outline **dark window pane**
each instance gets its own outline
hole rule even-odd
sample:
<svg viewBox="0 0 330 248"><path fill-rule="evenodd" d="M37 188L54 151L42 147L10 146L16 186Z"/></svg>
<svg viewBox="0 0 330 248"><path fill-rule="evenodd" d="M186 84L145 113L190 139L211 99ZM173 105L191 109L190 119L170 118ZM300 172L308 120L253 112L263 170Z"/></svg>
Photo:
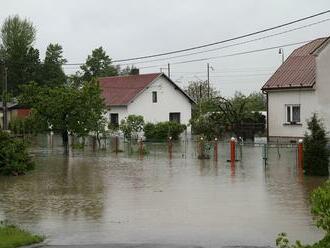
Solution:
<svg viewBox="0 0 330 248"><path fill-rule="evenodd" d="M287 122L291 122L291 106L287 106Z"/></svg>
<svg viewBox="0 0 330 248"><path fill-rule="evenodd" d="M110 116L110 120L111 124L115 125L116 126L120 125L119 124L119 118L118 113L111 113Z"/></svg>
<svg viewBox="0 0 330 248"><path fill-rule="evenodd" d="M178 112L174 113L170 113L169 116L169 121L171 121L175 122L180 123L180 113Z"/></svg>
<svg viewBox="0 0 330 248"><path fill-rule="evenodd" d="M153 103L157 103L157 93L158 92L154 91L152 93L152 101Z"/></svg>
<svg viewBox="0 0 330 248"><path fill-rule="evenodd" d="M300 106L293 106L292 109L292 121L295 122L300 122Z"/></svg>

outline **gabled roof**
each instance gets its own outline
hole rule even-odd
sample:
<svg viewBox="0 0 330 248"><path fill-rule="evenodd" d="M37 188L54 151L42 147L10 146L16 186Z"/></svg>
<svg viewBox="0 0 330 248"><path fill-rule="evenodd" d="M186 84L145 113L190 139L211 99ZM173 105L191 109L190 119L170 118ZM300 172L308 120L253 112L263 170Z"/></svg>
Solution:
<svg viewBox="0 0 330 248"><path fill-rule="evenodd" d="M132 101L140 94L153 82L158 78L162 76L166 78L170 83L174 85L176 89L180 90L183 94L186 97L192 102L194 102L189 96L168 77L162 73L152 73L148 74L144 74L123 76L119 76L107 77L99 78L100 86L102 90L102 94L105 100L106 106L123 106L127 105Z"/></svg>
<svg viewBox="0 0 330 248"><path fill-rule="evenodd" d="M329 39L329 37L323 38L316 39L294 50L291 54L265 84L262 88L264 91L280 89L309 88L313 88L316 81L316 58L315 60L316 53Z"/></svg>

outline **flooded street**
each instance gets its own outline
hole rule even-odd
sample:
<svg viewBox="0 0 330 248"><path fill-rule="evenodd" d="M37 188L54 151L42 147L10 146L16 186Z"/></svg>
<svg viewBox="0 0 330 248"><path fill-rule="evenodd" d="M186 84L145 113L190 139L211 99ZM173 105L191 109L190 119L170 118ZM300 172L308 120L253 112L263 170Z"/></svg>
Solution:
<svg viewBox="0 0 330 248"><path fill-rule="evenodd" d="M33 231L46 235L50 244L58 245L67 244L147 243L189 245L198 245L206 247L236 246L240 245L273 246L278 233L287 232L291 240L299 239L305 242L315 241L322 237L322 233L314 227L309 207L309 193L324 181L324 178L312 178L304 177L296 170L295 161L296 155L293 148L281 149L279 158L277 149L269 149L269 164L265 167L262 158L262 151L260 147L244 146L242 150L242 158L233 169L228 162L228 145L219 145L219 161L195 159L193 155L194 150L188 146L186 155L174 153L172 161L168 158L166 144L142 158L135 154L129 156L125 153L116 154L109 151L76 151L65 157L60 147L50 148L35 147L33 151L37 165L35 170L22 177L0 177L0 218L19 224ZM174 151L182 149L174 146Z"/></svg>

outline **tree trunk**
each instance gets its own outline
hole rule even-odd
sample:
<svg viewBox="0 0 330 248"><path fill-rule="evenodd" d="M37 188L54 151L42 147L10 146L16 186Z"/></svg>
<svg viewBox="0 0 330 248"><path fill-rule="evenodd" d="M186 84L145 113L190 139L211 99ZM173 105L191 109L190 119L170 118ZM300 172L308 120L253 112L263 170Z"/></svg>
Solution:
<svg viewBox="0 0 330 248"><path fill-rule="evenodd" d="M65 151L68 151L68 141L69 139L68 132L69 131L66 130L62 131L62 138L63 144Z"/></svg>

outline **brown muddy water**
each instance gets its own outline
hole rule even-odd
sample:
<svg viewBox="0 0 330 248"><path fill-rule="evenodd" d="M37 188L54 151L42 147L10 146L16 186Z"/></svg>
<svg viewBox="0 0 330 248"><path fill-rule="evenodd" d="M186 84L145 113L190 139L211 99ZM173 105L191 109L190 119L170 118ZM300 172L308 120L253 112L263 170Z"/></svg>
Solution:
<svg viewBox="0 0 330 248"><path fill-rule="evenodd" d="M37 165L35 170L22 177L0 177L0 218L18 224L35 232L46 235L50 244L96 244L119 243L148 243L190 245L199 245L205 247L238 246L240 245L273 246L278 233L287 232L292 240L299 239L305 242L312 242L322 237L323 233L314 226L310 212L309 195L312 190L323 182L324 178L303 177L296 167L296 152L294 148L281 148L279 158L277 149L269 149L268 164L265 168L262 158L262 151L260 147L244 146L242 150L242 159L232 168L228 162L228 144L219 145L219 159L217 163L212 160L197 160L191 143L182 148L182 144L175 145L172 160L168 157L166 145L149 145L150 153L142 158L135 154L120 153L116 155L109 150L95 152L88 150L71 152L68 156L64 156L60 146L47 147L47 141L40 142L32 149Z"/></svg>

